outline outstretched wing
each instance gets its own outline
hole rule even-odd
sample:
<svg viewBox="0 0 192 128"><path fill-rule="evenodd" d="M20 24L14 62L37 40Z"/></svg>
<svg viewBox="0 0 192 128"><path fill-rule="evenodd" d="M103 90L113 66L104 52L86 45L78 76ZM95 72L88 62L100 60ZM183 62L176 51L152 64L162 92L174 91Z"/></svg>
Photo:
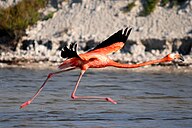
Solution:
<svg viewBox="0 0 192 128"><path fill-rule="evenodd" d="M79 58L83 60L88 60L92 58L95 58L95 53L100 54L107 54L118 51L120 49L124 46L130 33L132 29L127 27L123 32L123 29L122 29L117 32L101 43L95 47L95 48L91 50L86 53L78 55L77 52L77 44L73 43L71 44L69 48L68 49L65 45L64 49L62 49L61 53L61 57L66 58L71 58L75 57Z"/></svg>
<svg viewBox="0 0 192 128"><path fill-rule="evenodd" d="M107 54L118 51L119 50L124 46L126 41L127 41L129 35L132 29L133 28L127 28L129 27L125 28L124 32L123 29L122 29L115 33L107 39L98 45L93 49L87 52L97 52L105 54Z"/></svg>

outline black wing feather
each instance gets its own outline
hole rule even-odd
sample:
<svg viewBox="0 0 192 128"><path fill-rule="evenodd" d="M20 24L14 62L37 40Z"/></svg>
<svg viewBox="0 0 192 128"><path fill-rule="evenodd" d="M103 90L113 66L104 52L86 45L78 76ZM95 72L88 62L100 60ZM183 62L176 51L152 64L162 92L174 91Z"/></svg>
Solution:
<svg viewBox="0 0 192 128"><path fill-rule="evenodd" d="M127 40L128 36L129 36L132 29L133 28L129 28L128 30L128 28L129 27L125 28L124 32L123 29L122 29L115 33L107 39L99 44L93 49L90 51L95 50L101 48L107 47L108 46L117 42L121 42L125 43Z"/></svg>
<svg viewBox="0 0 192 128"><path fill-rule="evenodd" d="M63 46L65 47L61 50L61 57L64 58L71 58L76 57L80 58L78 54L77 53L77 44L75 43L71 43L68 49L67 46Z"/></svg>

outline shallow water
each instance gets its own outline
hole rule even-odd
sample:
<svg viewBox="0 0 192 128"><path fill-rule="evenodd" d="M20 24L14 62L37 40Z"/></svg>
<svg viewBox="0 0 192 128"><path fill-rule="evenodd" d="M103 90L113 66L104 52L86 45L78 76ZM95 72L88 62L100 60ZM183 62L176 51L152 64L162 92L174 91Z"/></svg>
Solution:
<svg viewBox="0 0 192 128"><path fill-rule="evenodd" d="M89 128L110 128L115 127L146 128L192 128L192 81L191 77L192 73L177 72L167 73L158 71L142 72L137 72L129 70L89 70L83 77L77 92L80 95L100 95L109 96L119 103L115 105L104 101L90 100L72 100L70 96L80 71L73 71L64 73L53 78L48 82L44 89L31 105L23 109L19 109L19 106L33 95L40 86L46 77L46 75L52 70L41 70L13 68L0 69L0 127L3 128L19 127L17 128L30 127L39 127L43 128L62 127Z"/></svg>

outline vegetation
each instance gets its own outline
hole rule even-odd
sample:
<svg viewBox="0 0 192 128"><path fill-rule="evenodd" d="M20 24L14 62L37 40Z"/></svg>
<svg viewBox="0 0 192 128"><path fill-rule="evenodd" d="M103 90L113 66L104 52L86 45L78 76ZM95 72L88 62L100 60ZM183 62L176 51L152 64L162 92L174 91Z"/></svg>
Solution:
<svg viewBox="0 0 192 128"><path fill-rule="evenodd" d="M159 0L145 0L147 1L143 4L143 8L144 8L140 15L142 16L146 16L150 14L154 11L157 4L158 4Z"/></svg>
<svg viewBox="0 0 192 128"><path fill-rule="evenodd" d="M161 4L159 5L164 7L166 6L170 8L172 8L172 7L181 5L188 0L146 0L142 2L143 6L143 10L140 12L140 16L147 16L151 14L155 9L158 4ZM133 3L129 3L125 8L124 6L124 12L130 12L135 5L135 2L131 2Z"/></svg>
<svg viewBox="0 0 192 128"><path fill-rule="evenodd" d="M123 9L124 12L129 12L133 9L132 8L136 6L135 3L136 2L130 2L132 3L127 3L129 4L125 7Z"/></svg>
<svg viewBox="0 0 192 128"><path fill-rule="evenodd" d="M50 13L46 15L41 19L43 20L47 20L53 17L53 16L55 12L50 12Z"/></svg>
<svg viewBox="0 0 192 128"><path fill-rule="evenodd" d="M161 0L161 6L166 6L169 2L171 0Z"/></svg>
<svg viewBox="0 0 192 128"><path fill-rule="evenodd" d="M37 22L40 18L40 15L38 11L40 8L44 8L47 5L48 1L49 0L21 0L17 5L6 8L5 9L3 8L0 9L0 31L1 35L4 35L9 34L7 35L11 38L18 40L24 33L24 32L28 25L32 25ZM1 36L0 37L1 39Z"/></svg>
<svg viewBox="0 0 192 128"><path fill-rule="evenodd" d="M160 5L164 7L165 6L167 5L172 8L172 7L181 5L188 0L161 0Z"/></svg>

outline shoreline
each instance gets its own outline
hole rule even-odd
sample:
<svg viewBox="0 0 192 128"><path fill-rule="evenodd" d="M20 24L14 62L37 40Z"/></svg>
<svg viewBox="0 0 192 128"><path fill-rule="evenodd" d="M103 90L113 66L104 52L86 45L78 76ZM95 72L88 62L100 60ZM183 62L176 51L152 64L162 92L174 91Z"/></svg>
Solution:
<svg viewBox="0 0 192 128"><path fill-rule="evenodd" d="M173 63L165 63L167 64L158 65L160 64L155 65L151 65L137 68L127 68L121 69L113 67L97 68L92 68L88 69L88 71L92 70L93 71L117 71L122 72L120 71L135 72L157 72L174 73L192 73L192 65L188 66L178 66L178 64L174 65ZM58 63L54 64L49 62L47 63L29 63L11 64L11 65L3 63L0 63L0 69L4 69L8 68L13 69L21 69L38 70L51 70L56 71L61 69L58 69L58 65L61 63ZM78 70L80 69L75 69Z"/></svg>

